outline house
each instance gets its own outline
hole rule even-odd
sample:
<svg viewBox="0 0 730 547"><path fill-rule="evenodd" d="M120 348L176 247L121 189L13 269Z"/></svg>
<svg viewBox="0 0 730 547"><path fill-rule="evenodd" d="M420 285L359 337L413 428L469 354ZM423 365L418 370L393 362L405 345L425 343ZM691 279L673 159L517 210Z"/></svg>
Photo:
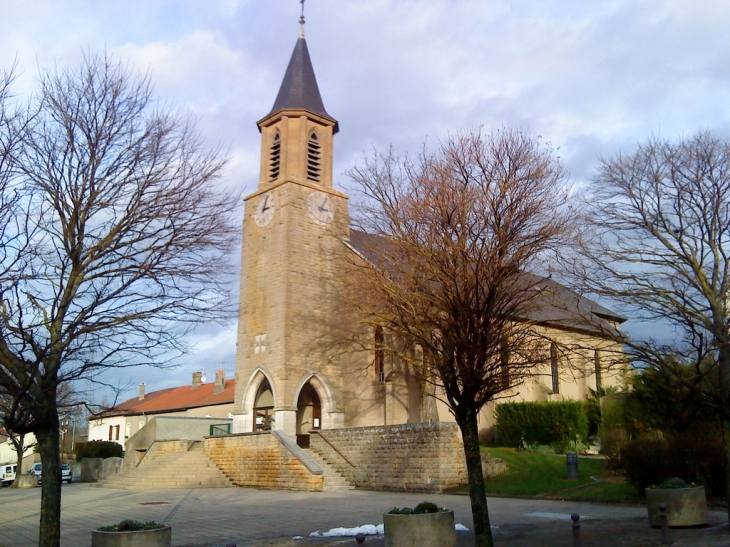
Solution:
<svg viewBox="0 0 730 547"><path fill-rule="evenodd" d="M0 464L11 463L17 463L18 457L17 452L8 432L4 429L0 428ZM40 455L35 453L36 440L33 433L27 433L24 439L23 462L23 469L26 470L34 463L40 460Z"/></svg>
<svg viewBox="0 0 730 547"><path fill-rule="evenodd" d="M114 441L125 447L126 440L143 428L151 418L158 416L188 417L222 419L227 419L233 410L235 380L226 380L224 372L220 370L216 373L215 382L206 383L201 372L192 373L192 384L145 393L145 383L140 384L138 397L128 400L109 409L89 417L89 431L88 440Z"/></svg>

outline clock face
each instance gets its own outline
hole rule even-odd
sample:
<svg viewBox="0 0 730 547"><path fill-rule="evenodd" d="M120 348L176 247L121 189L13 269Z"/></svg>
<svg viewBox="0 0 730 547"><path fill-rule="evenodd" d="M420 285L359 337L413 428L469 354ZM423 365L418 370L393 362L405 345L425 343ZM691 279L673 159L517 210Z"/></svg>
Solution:
<svg viewBox="0 0 730 547"><path fill-rule="evenodd" d="M255 223L260 227L268 225L272 219L275 211L275 203L273 195L267 192L259 196L259 197L254 208L253 215Z"/></svg>
<svg viewBox="0 0 730 547"><path fill-rule="evenodd" d="M316 191L307 196L306 205L309 216L316 224L323 225L329 224L334 219L334 205L329 196L322 192Z"/></svg>

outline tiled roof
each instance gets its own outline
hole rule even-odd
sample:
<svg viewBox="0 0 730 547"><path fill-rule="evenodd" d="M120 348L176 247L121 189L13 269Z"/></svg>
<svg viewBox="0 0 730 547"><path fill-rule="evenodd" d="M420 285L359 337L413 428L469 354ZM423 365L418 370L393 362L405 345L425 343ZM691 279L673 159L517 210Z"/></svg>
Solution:
<svg viewBox="0 0 730 547"><path fill-rule="evenodd" d="M275 102L269 116L281 110L306 110L322 116L335 122L334 132L338 132L338 126L335 120L326 112L318 87L305 39L300 36L296 44Z"/></svg>
<svg viewBox="0 0 730 547"><path fill-rule="evenodd" d="M219 393L214 393L214 382L206 383L194 388L190 385L165 389L148 393L142 401L136 397L119 404L108 410L94 416L101 417L141 414L158 413L184 410L192 408L232 403L234 399L235 379L225 381L225 389Z"/></svg>
<svg viewBox="0 0 730 547"><path fill-rule="evenodd" d="M565 329L575 329L596 334L616 334L616 324L622 324L627 319L620 315L581 295L567 287L551 279L524 272L519 280L532 290L538 291L539 295L532 302L527 314L530 321ZM380 249L385 249L388 243L385 237L353 229L350 234L349 245L363 257L377 266L383 263L378 254Z"/></svg>

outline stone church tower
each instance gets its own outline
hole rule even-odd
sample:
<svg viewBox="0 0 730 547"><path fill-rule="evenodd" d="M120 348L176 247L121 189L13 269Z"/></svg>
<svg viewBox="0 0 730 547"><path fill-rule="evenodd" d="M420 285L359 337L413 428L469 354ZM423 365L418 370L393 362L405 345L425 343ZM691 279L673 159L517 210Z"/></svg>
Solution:
<svg viewBox="0 0 730 547"><path fill-rule="evenodd" d="M340 371L316 350L323 326L334 313L329 297L337 280L334 256L349 233L348 197L332 187L333 138L339 123L326 112L317 85L302 27L272 111L258 122L261 138L260 178L257 190L245 198L237 355L235 404L233 432L246 432L279 429L293 436L311 430L343 427L344 419Z"/></svg>

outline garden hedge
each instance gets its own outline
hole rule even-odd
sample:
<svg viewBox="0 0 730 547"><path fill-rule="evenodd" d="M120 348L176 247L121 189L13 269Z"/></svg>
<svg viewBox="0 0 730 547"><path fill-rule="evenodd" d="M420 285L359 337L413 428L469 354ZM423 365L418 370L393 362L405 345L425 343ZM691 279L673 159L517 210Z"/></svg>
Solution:
<svg viewBox="0 0 730 547"><path fill-rule="evenodd" d="M512 402L498 404L495 409L496 427L499 438L505 446L519 447L522 439L529 444L549 445L578 439L585 440L589 432L585 403L573 401L561 402Z"/></svg>
<svg viewBox="0 0 730 547"><path fill-rule="evenodd" d="M86 442L75 442L74 451L76 461L80 461L84 458L98 458L123 457L123 450L121 445L112 441L90 441Z"/></svg>

